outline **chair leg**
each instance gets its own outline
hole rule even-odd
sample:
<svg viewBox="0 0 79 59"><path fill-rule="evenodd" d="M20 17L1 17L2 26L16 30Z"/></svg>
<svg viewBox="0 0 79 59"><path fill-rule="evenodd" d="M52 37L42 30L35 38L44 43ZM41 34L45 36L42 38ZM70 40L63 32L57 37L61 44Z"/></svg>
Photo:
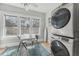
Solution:
<svg viewBox="0 0 79 59"><path fill-rule="evenodd" d="M26 50L27 50L27 47L23 44L25 43L22 43Z"/></svg>
<svg viewBox="0 0 79 59"><path fill-rule="evenodd" d="M20 41L17 51L17 56L20 48L21 43Z"/></svg>
<svg viewBox="0 0 79 59"><path fill-rule="evenodd" d="M22 43L26 50L26 51L28 51L26 45L23 44L25 43ZM28 52L27 53L27 57L29 55Z"/></svg>
<svg viewBox="0 0 79 59"><path fill-rule="evenodd" d="M27 52L27 48L26 45L22 42L20 42L18 47L17 54L18 57L18 54L21 44L23 45Z"/></svg>

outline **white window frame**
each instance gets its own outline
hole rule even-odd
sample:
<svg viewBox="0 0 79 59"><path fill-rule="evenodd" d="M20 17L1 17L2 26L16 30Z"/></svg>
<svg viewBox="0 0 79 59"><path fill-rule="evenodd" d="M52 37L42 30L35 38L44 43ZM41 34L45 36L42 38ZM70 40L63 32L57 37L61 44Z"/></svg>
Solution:
<svg viewBox="0 0 79 59"><path fill-rule="evenodd" d="M6 26L6 16L11 16L16 17L16 20L18 23L18 18L17 17L18 16L10 15L5 15L5 28ZM13 36L14 36L18 35L18 31L19 27L18 29L18 24L17 22L17 26L18 30L17 28L17 33L14 35L10 35ZM7 27L6 29L6 36L11 36L9 35L7 33Z"/></svg>
<svg viewBox="0 0 79 59"><path fill-rule="evenodd" d="M27 16L24 15L11 12L6 13L8 12L2 12L3 14L3 23L4 21L3 28L3 36L11 37L15 37L19 35L21 35L21 20L20 17L29 17L30 18L30 22L32 18L36 18L40 20L39 23L40 21L39 26L39 33L36 35L40 35L41 29L41 17L35 16L29 16L25 15ZM18 21L20 22L20 24L19 22L20 26L18 27L19 29L17 33L17 35L6 35L6 31L5 20L5 15L9 15L16 16ZM30 30L28 31L30 31L29 35L33 34L31 32L31 27ZM27 34L26 33L26 35L27 35ZM35 35L35 34L34 33L34 35Z"/></svg>
<svg viewBox="0 0 79 59"><path fill-rule="evenodd" d="M18 15L19 17L19 14L13 13L7 12L9 13L5 12L1 12L3 13L3 23L4 21L3 26L3 37L6 37L4 36L9 37L16 37L18 35L19 31L18 29L17 35L7 35L6 32L7 34L6 29L7 31L5 24L6 26L5 19L6 21L5 16L7 15L16 16L17 18L17 20L19 20Z"/></svg>
<svg viewBox="0 0 79 59"><path fill-rule="evenodd" d="M25 17L23 16L18 17L20 18L20 29L21 27L21 19L22 21L21 17L26 18L31 18L28 16ZM22 35L26 35L27 33L25 34L20 34ZM31 32L28 33L29 35L30 33ZM22 33L22 30L21 31ZM30 30L29 29L29 31L30 31Z"/></svg>
<svg viewBox="0 0 79 59"><path fill-rule="evenodd" d="M41 17L35 16L31 16L30 15L31 21L33 17L34 18L39 19L39 33L36 35L40 35L41 29ZM32 25L32 24L31 23L31 25ZM32 27L31 26L31 28L32 28ZM31 31L31 30L30 29L30 31ZM35 34L34 33L34 35L35 35Z"/></svg>

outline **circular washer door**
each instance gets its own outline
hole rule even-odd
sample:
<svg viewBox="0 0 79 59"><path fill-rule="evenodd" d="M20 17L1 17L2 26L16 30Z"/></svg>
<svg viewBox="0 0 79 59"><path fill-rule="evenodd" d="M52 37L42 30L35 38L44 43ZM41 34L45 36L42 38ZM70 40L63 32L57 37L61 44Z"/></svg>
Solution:
<svg viewBox="0 0 79 59"><path fill-rule="evenodd" d="M69 23L70 17L71 15L69 10L66 8L62 8L58 10L53 14L53 16L51 18L51 24L52 24L54 28L58 29L62 28L67 25L68 21Z"/></svg>
<svg viewBox="0 0 79 59"><path fill-rule="evenodd" d="M57 40L53 40L55 41L52 41L51 45L51 49L52 53L56 56L70 56L70 55L67 48L66 48L64 44Z"/></svg>

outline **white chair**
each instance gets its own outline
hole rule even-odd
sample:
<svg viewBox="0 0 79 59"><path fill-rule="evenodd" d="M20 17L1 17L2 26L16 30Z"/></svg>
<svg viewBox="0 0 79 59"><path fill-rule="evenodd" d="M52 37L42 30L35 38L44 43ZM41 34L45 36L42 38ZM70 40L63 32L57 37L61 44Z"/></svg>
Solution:
<svg viewBox="0 0 79 59"><path fill-rule="evenodd" d="M17 56L19 51L19 50L22 45L27 51L27 46L30 45L34 44L32 42L34 39L35 41L35 36L31 35L25 35L21 36L17 36L20 41L17 52Z"/></svg>

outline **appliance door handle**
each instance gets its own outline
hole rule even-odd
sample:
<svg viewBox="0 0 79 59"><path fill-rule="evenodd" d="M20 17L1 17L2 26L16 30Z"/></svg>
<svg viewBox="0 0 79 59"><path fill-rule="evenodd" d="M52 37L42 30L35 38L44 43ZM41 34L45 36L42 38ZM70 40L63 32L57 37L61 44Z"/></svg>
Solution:
<svg viewBox="0 0 79 59"><path fill-rule="evenodd" d="M56 39L57 38L51 37L52 39Z"/></svg>
<svg viewBox="0 0 79 59"><path fill-rule="evenodd" d="M64 38L66 39L61 39L62 41L69 42L69 39L68 39Z"/></svg>

